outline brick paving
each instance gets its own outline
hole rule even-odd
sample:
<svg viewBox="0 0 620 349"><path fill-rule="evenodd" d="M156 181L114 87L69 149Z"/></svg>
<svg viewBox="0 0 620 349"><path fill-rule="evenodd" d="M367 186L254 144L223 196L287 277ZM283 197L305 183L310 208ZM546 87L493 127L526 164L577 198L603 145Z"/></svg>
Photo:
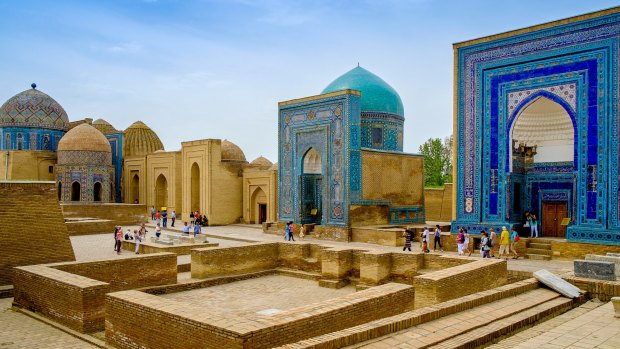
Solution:
<svg viewBox="0 0 620 349"><path fill-rule="evenodd" d="M253 279L251 279L200 289L169 294L159 296L185 303L205 309L214 314L233 317L240 317L267 310L282 311L350 294L355 292L355 288L351 286L335 289L320 287L316 281L277 275L271 275Z"/></svg>
<svg viewBox="0 0 620 349"><path fill-rule="evenodd" d="M620 318L614 318L613 305L609 302L601 305L597 302L590 301L578 308L519 333L514 336L501 341L497 344L488 348L497 349L526 349L530 348L545 349L554 349L558 348L575 349L593 348L598 349L613 349L620 348Z"/></svg>
<svg viewBox="0 0 620 349"><path fill-rule="evenodd" d="M11 309L12 298L8 299L0 299L0 349L31 349L35 348L62 349L79 349L98 348L53 327Z"/></svg>

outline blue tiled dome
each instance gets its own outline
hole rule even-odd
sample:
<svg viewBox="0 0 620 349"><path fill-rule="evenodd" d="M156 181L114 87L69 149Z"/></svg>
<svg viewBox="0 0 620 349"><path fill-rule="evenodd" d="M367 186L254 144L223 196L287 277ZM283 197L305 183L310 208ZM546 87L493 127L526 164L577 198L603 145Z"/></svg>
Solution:
<svg viewBox="0 0 620 349"><path fill-rule="evenodd" d="M27 127L47 129L53 129L66 131L68 127L68 117L63 107L48 95L34 88L36 85L33 84L33 88L22 92L14 96L5 102L0 108L0 127Z"/></svg>
<svg viewBox="0 0 620 349"><path fill-rule="evenodd" d="M361 100L361 106L362 112L379 112L395 114L404 117L404 108L399 94L388 84L381 78L365 69L358 66L339 77L327 86L322 92L322 94L348 89L357 90L362 93Z"/></svg>

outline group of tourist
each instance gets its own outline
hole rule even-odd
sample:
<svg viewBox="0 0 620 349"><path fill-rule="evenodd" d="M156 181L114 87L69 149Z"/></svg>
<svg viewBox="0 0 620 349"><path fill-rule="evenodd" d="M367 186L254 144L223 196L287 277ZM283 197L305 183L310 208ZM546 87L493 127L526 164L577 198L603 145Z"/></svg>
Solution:
<svg viewBox="0 0 620 349"><path fill-rule="evenodd" d="M199 224L192 224L192 226L186 222L184 222L183 230L182 230L184 235L185 234L189 235L190 231L192 228L193 225L193 231L194 237L199 234L201 233L201 225Z"/></svg>
<svg viewBox="0 0 620 349"><path fill-rule="evenodd" d="M521 240L516 228L512 227L510 232L503 226L499 239L494 229L490 228L488 234L484 229L480 233L480 256L483 258L495 258L495 251L499 245L498 258L504 258L508 259L512 253L514 259L520 258L516 250L516 244ZM466 228L460 228L456 236L457 250L458 255L463 256L471 256L472 252L469 248L471 237ZM414 230L408 228L403 232L402 237L406 239L403 247L403 251L407 250L412 251L411 246L415 236ZM424 227L424 229L420 236L421 240L421 250L425 253L429 253L429 240L431 233L428 227ZM441 227L437 225L433 234L434 240L434 247L433 251L437 250L438 245L441 253L443 251L441 240Z"/></svg>
<svg viewBox="0 0 620 349"><path fill-rule="evenodd" d="M134 229L132 236L131 231L129 228L123 237L122 226L115 226L114 236L115 242L114 250L120 255L122 250L122 242L123 238L126 240L133 240L135 243L135 254L140 254L139 249L141 242L145 238L147 231L145 223L142 223L139 229Z"/></svg>
<svg viewBox="0 0 620 349"><path fill-rule="evenodd" d="M155 221L159 224L164 228L167 228L168 216L167 210L163 210L163 211L158 210L156 211L154 207L151 207L151 220ZM170 215L171 223L171 227L175 227L174 226L176 219L176 212L173 210Z"/></svg>

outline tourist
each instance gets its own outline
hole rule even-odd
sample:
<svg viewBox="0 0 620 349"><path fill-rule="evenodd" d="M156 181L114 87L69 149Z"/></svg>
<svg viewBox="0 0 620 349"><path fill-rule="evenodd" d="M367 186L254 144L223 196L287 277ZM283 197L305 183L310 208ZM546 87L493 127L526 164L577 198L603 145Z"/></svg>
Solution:
<svg viewBox="0 0 620 349"><path fill-rule="evenodd" d="M463 255L464 234L464 233L462 228L460 228L457 235L456 239L457 243L457 251L459 256Z"/></svg>
<svg viewBox="0 0 620 349"><path fill-rule="evenodd" d="M133 237L131 233L131 229L129 227L126 233L125 232L124 239L127 240L133 240Z"/></svg>
<svg viewBox="0 0 620 349"><path fill-rule="evenodd" d="M145 238L146 237L146 233L148 232L146 228L145 223L142 223L140 228L139 233L140 234L142 238Z"/></svg>
<svg viewBox="0 0 620 349"><path fill-rule="evenodd" d="M156 235L156 239L159 240L161 235L161 228L160 223L157 223L156 225L156 229L155 233Z"/></svg>
<svg viewBox="0 0 620 349"><path fill-rule="evenodd" d="M194 213L195 225L201 225L201 216L199 211L198 210Z"/></svg>
<svg viewBox="0 0 620 349"><path fill-rule="evenodd" d="M489 252L491 249L491 245L489 237L487 235L486 231L483 230L480 232L481 238L480 253L482 258L490 258L490 256Z"/></svg>
<svg viewBox="0 0 620 349"><path fill-rule="evenodd" d="M301 224L300 231L299 230L299 235L301 239L304 239L305 233L305 229L303 224Z"/></svg>
<svg viewBox="0 0 620 349"><path fill-rule="evenodd" d="M165 228L167 227L167 211L165 210L163 210L161 214L162 220L162 227Z"/></svg>
<svg viewBox="0 0 620 349"><path fill-rule="evenodd" d="M293 221L291 221L287 224L289 224L289 235L290 239L289 240L295 241L294 236L294 226Z"/></svg>
<svg viewBox="0 0 620 349"><path fill-rule="evenodd" d="M190 227L188 224L188 222L184 222L183 230L183 234L185 234L189 235Z"/></svg>
<svg viewBox="0 0 620 349"><path fill-rule="evenodd" d="M158 225L161 225L162 221L161 223L161 217L162 217L160 212L158 209L157 212L155 216L156 221Z"/></svg>
<svg viewBox="0 0 620 349"><path fill-rule="evenodd" d="M439 245L440 251L443 252L443 250L441 242L441 230L439 225L436 225L436 227L434 235L434 253L436 250L437 245Z"/></svg>
<svg viewBox="0 0 620 349"><path fill-rule="evenodd" d="M176 218L176 214L174 210L173 210L171 214L171 227L174 227L174 225Z"/></svg>
<svg viewBox="0 0 620 349"><path fill-rule="evenodd" d="M528 217L529 222L530 226L530 238L538 238L537 219L535 214L531 213L530 213Z"/></svg>
<svg viewBox="0 0 620 349"><path fill-rule="evenodd" d="M411 246L414 235L414 233L413 231L409 229L405 229L405 230L402 235L405 239L405 244L403 248L403 252L404 251L407 249L410 251L412 251Z"/></svg>
<svg viewBox="0 0 620 349"><path fill-rule="evenodd" d="M134 230L135 251L135 254L139 254L139 248L142 240L142 236L138 230Z"/></svg>
<svg viewBox="0 0 620 349"><path fill-rule="evenodd" d="M424 253L429 253L430 251L428 245L429 238L430 232L428 228L429 227L424 227L424 229L421 235L422 241L422 246L421 248Z"/></svg>
<svg viewBox="0 0 620 349"><path fill-rule="evenodd" d="M151 220L154 221L155 219L155 209L153 205L150 210L151 214Z"/></svg>
<svg viewBox="0 0 620 349"><path fill-rule="evenodd" d="M200 224L196 223L195 225L194 223L194 237L195 237L200 234L201 234L201 228Z"/></svg>
<svg viewBox="0 0 620 349"><path fill-rule="evenodd" d="M464 256L466 254L470 257L472 252L468 248L470 240L470 236L467 230L468 229L463 228L463 232L464 238L463 246L462 250Z"/></svg>
<svg viewBox="0 0 620 349"><path fill-rule="evenodd" d="M116 232L115 241L115 250L120 256L121 252L122 240L123 236L122 232L122 228L119 226Z"/></svg>
<svg viewBox="0 0 620 349"><path fill-rule="evenodd" d="M190 211L190 225L193 227L195 223L195 218L193 210L191 213Z"/></svg>
<svg viewBox="0 0 620 349"><path fill-rule="evenodd" d="M510 240L510 250L514 255L513 259L518 259L519 255L516 250L516 244L519 240L520 242L520 237L514 225L511 229Z"/></svg>
<svg viewBox="0 0 620 349"><path fill-rule="evenodd" d="M489 254L492 259L493 257L494 259L495 255L494 251L496 244L497 235L493 227L488 230L490 231L489 240L490 247Z"/></svg>
<svg viewBox="0 0 620 349"><path fill-rule="evenodd" d="M289 238L290 232L290 227L288 221L285 225L284 229L285 235L284 237L285 241L289 241L291 239Z"/></svg>
<svg viewBox="0 0 620 349"><path fill-rule="evenodd" d="M502 231L500 235L500 244L498 258L502 258L502 255L506 254L506 260L510 254L510 234L505 226L502 226Z"/></svg>

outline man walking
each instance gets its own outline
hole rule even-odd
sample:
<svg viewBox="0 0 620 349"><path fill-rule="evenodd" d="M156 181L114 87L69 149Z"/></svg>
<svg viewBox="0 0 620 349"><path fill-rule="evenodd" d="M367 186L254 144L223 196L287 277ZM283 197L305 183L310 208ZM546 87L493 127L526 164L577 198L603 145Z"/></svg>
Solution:
<svg viewBox="0 0 620 349"><path fill-rule="evenodd" d="M176 218L176 214L174 210L173 210L171 214L171 227L174 227L174 225Z"/></svg>
<svg viewBox="0 0 620 349"><path fill-rule="evenodd" d="M502 231L500 235L500 244L498 257L501 258L503 254L506 254L506 260L510 254L510 234L506 228L507 227L503 226Z"/></svg>
<svg viewBox="0 0 620 349"><path fill-rule="evenodd" d="M154 221L155 219L155 209L153 205L150 210L151 216L151 220Z"/></svg>

